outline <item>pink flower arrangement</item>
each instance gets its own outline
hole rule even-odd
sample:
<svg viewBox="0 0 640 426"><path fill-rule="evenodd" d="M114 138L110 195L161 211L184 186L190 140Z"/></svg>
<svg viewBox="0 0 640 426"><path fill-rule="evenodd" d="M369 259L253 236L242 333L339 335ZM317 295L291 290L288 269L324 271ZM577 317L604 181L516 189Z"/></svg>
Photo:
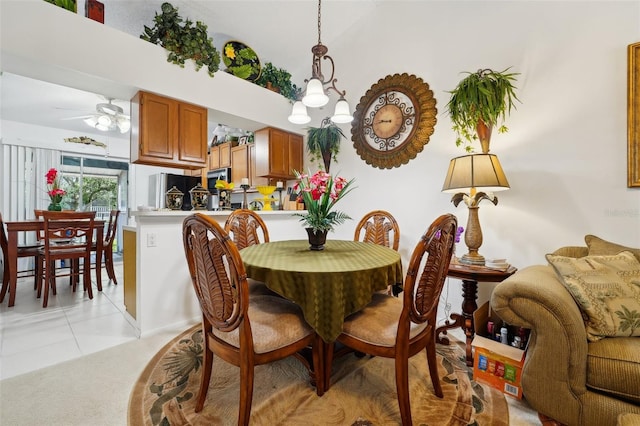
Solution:
<svg viewBox="0 0 640 426"><path fill-rule="evenodd" d="M66 193L66 191L60 188L60 184L58 175L58 171L54 168L52 168L45 174L48 188L47 194L50 196L51 203L58 204L62 202L62 198Z"/></svg>
<svg viewBox="0 0 640 426"><path fill-rule="evenodd" d="M311 176L295 172L298 180L294 186L295 192L300 191L298 200L305 203L307 214L295 214L303 218L299 220L305 223L306 227L314 229L314 233L333 230L334 225L342 224L346 219L351 219L345 213L331 210L337 202L353 189L351 187L353 180L348 181L344 178L339 176L334 177L326 172L320 170Z"/></svg>

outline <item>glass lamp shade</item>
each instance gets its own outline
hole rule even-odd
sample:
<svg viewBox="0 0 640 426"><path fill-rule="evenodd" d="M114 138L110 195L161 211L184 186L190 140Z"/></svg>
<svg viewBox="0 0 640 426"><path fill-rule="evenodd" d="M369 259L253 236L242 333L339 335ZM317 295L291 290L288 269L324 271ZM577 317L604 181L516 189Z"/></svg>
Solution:
<svg viewBox="0 0 640 426"><path fill-rule="evenodd" d="M120 117L117 121L117 126L120 132L121 133L125 133L129 131L130 129L130 120L125 118L120 119Z"/></svg>
<svg viewBox="0 0 640 426"><path fill-rule="evenodd" d="M445 181L443 185L442 192L451 193L468 192L473 188L487 192L494 192L506 190L510 188L509 184L497 156L492 154L473 154L455 158L451 160Z"/></svg>
<svg viewBox="0 0 640 426"><path fill-rule="evenodd" d="M98 124L104 127L110 127L112 123L112 119L109 116L105 115L100 115L97 119Z"/></svg>
<svg viewBox="0 0 640 426"><path fill-rule="evenodd" d="M331 117L331 121L335 123L348 123L352 121L353 117L350 112L350 108L348 103L345 99L341 97L336 104L335 109L334 115Z"/></svg>
<svg viewBox="0 0 640 426"><path fill-rule="evenodd" d="M323 106L327 104L329 99L325 92L321 81L316 78L312 78L307 84L306 92L304 97L302 98L302 102L305 106L312 107L319 107Z"/></svg>
<svg viewBox="0 0 640 426"><path fill-rule="evenodd" d="M295 124L303 124L310 123L311 119L307 112L306 106L300 101L296 101L293 105L292 112L290 116L288 117L288 121Z"/></svg>

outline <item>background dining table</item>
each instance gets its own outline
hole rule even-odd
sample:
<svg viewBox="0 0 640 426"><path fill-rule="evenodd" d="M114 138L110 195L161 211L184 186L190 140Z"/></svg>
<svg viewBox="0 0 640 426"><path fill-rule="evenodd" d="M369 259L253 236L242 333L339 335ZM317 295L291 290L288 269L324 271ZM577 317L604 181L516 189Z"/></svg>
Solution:
<svg viewBox="0 0 640 426"><path fill-rule="evenodd" d="M17 256L18 244L18 234L21 232L37 232L43 230L44 226L44 221L35 219L30 220L5 222L7 231L8 253L8 257L9 261L7 266L9 270L9 297L8 306L11 307L15 305L15 300L18 270L18 260ZM96 284L99 291L102 291L101 272L101 263L103 248L103 244L104 220L94 220L94 231L97 236L96 241Z"/></svg>

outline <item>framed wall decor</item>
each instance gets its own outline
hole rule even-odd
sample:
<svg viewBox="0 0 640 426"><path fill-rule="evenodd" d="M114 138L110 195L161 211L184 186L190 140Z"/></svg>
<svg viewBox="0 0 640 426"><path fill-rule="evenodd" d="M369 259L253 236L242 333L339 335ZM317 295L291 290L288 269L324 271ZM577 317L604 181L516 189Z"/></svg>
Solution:
<svg viewBox="0 0 640 426"><path fill-rule="evenodd" d="M628 147L628 152L627 156L628 166L628 178L627 187L640 187L640 42L628 45Z"/></svg>
<svg viewBox="0 0 640 426"><path fill-rule="evenodd" d="M239 141L239 145L244 145L248 143L248 136L240 136L238 140Z"/></svg>

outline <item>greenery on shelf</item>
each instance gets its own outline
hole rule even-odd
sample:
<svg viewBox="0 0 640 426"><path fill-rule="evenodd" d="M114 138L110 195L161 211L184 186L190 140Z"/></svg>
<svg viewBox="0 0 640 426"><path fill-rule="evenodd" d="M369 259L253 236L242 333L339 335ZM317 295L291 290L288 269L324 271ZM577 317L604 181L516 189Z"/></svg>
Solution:
<svg viewBox="0 0 640 426"><path fill-rule="evenodd" d="M169 53L167 61L183 67L186 60L192 59L198 71L204 66L207 67L208 74L213 77L215 72L219 69L220 57L219 53L213 44L213 40L207 35L207 26L200 21L196 21L195 25L190 19L183 20L178 13L178 9L166 1L161 6L162 14L155 14L153 27L144 26L144 32L139 38L164 47Z"/></svg>
<svg viewBox="0 0 640 426"><path fill-rule="evenodd" d="M50 3L63 8L70 11L75 12L77 12L77 7L76 0L44 0L48 3Z"/></svg>
<svg viewBox="0 0 640 426"><path fill-rule="evenodd" d="M482 135L478 136L478 126L486 126L485 130L490 138L491 129L500 122L504 123L505 116L510 113L515 101L519 101L515 93L514 81L519 73L510 73L508 68L503 71L494 71L490 69L481 69L473 73L467 71L468 76L459 82L455 89L449 92L451 96L446 108L453 124L453 130L457 133L456 146L463 146L468 153L473 151L472 143L479 138L484 139ZM502 123L498 129L499 133L507 132L508 128Z"/></svg>
<svg viewBox="0 0 640 426"><path fill-rule="evenodd" d="M267 87L269 83L277 91L283 96L288 99L295 102L300 95L301 89L291 82L291 74L283 68L279 68L275 66L270 62L266 62L262 68L261 74L255 83L263 87Z"/></svg>
<svg viewBox="0 0 640 426"><path fill-rule="evenodd" d="M313 127L309 127L307 131L307 149L311 156L311 161L324 165L324 171L329 172L330 164L331 160L337 161L337 155L340 149L340 144L341 138L345 137L344 133L336 124L325 118L319 128Z"/></svg>
<svg viewBox="0 0 640 426"><path fill-rule="evenodd" d="M223 60L228 72L239 78L251 81L255 81L259 77L261 70L259 58L253 49L237 41L229 41L224 45Z"/></svg>

